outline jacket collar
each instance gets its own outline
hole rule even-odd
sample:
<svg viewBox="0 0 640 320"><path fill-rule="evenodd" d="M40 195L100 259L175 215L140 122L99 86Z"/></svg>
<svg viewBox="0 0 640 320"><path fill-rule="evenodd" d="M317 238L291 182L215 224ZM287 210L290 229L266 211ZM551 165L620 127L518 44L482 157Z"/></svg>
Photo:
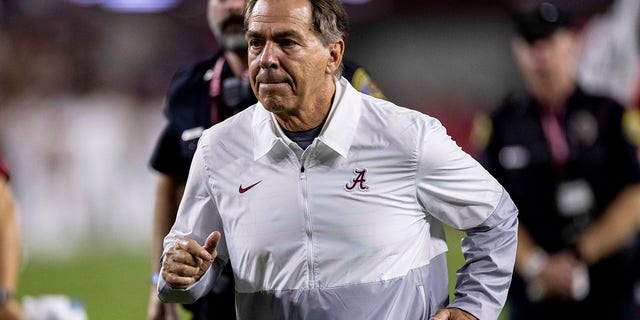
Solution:
<svg viewBox="0 0 640 320"><path fill-rule="evenodd" d="M359 92L358 93L344 77L336 82L336 90L334 97L332 106L323 128L318 138L319 142L329 148L346 158L352 143L355 135L355 131L360 119L362 99ZM252 121L252 126L254 161L269 153L278 143L285 145L286 136L284 136L274 115L266 110L259 101L256 105Z"/></svg>

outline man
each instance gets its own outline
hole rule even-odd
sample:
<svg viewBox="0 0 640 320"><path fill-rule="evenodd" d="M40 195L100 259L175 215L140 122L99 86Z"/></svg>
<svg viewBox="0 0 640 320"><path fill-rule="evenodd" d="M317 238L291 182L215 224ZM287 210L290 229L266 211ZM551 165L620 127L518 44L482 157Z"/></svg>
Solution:
<svg viewBox="0 0 640 320"><path fill-rule="evenodd" d="M9 174L7 168L0 156L0 319L7 320L21 320L26 319L21 308L13 296L17 286L18 274L20 259L20 240L16 210L14 200L9 183Z"/></svg>
<svg viewBox="0 0 640 320"><path fill-rule="evenodd" d="M492 114L490 120L491 134L482 156L485 166L508 189L520 211L519 238L516 265L517 274L510 292L511 319L636 319L633 298L633 268L634 238L640 222L640 172L636 150L623 130L624 108L612 99L591 95L577 86L575 64L578 40L569 15L552 4L542 3L531 10L516 15L516 32L512 42L514 57L524 81L524 90L511 95Z"/></svg>
<svg viewBox="0 0 640 320"><path fill-rule="evenodd" d="M242 12L245 4L245 0L208 0L207 17L212 32L222 48L211 58L180 70L172 80L166 112L169 123L159 140L151 160L151 166L160 173L156 193L156 202L154 212L154 223L152 257L152 278L157 279L163 238L169 231L175 220L178 204L183 191L189 168L199 137L204 129L244 109L257 101L250 87L247 71L247 44L244 36ZM193 313L194 319L210 319L208 312L214 312L219 319L235 319L233 273L228 263L217 286L210 295L191 305L184 306ZM363 68L353 62L344 62L345 77L360 91L380 98L384 97ZM177 319L177 311L175 304L163 304L158 300L155 283L153 283L148 311L148 319Z"/></svg>
<svg viewBox="0 0 640 320"><path fill-rule="evenodd" d="M176 222L166 238L158 289L162 301L189 303L213 289L226 262L232 262L236 284L236 307L239 319L470 319L497 319L507 295L515 257L517 210L506 192L481 166L454 143L436 119L357 92L340 74L348 22L340 0L252 0L247 3L244 22L248 44L249 78L258 103L203 132L192 163ZM463 245L467 260L459 273L455 299L449 305L443 222L467 232Z"/></svg>

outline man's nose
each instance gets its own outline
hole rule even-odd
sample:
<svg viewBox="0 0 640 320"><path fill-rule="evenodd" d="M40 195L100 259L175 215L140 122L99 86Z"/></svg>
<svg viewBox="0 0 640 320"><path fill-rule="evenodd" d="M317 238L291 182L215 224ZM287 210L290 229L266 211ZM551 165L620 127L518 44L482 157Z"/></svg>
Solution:
<svg viewBox="0 0 640 320"><path fill-rule="evenodd" d="M278 54L279 50L276 44L268 41L264 46L259 58L260 67L264 69L271 68L276 68L278 64Z"/></svg>

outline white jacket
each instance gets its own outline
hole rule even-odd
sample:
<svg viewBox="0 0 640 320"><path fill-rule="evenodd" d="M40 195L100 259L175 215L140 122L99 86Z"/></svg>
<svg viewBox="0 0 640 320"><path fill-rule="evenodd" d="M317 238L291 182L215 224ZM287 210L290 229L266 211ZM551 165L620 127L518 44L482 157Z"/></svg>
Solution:
<svg viewBox="0 0 640 320"><path fill-rule="evenodd" d="M436 119L357 92L344 78L337 82L333 105L321 133L304 152L283 134L273 115L259 103L205 131L199 142L175 224L164 242L165 252L180 237L187 236L201 243L214 229L223 233L216 262L198 282L185 290L172 289L161 279L159 286L160 297L165 301L188 303L206 294L212 287L223 266L230 258L236 281L238 319L426 319L448 303L445 233L443 223L469 232L463 246L468 262L460 271L456 297L450 305L464 309L481 319L496 319L504 303L511 279L516 249L517 210L504 189L471 157L459 148Z"/></svg>

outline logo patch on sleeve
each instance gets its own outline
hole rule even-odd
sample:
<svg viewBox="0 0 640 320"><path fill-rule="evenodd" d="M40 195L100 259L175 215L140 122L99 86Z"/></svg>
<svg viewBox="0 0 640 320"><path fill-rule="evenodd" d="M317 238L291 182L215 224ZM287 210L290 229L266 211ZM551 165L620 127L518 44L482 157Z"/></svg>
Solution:
<svg viewBox="0 0 640 320"><path fill-rule="evenodd" d="M387 99L381 91L373 81L367 72L362 68L358 68L354 73L351 82L354 88L363 93L380 99Z"/></svg>

